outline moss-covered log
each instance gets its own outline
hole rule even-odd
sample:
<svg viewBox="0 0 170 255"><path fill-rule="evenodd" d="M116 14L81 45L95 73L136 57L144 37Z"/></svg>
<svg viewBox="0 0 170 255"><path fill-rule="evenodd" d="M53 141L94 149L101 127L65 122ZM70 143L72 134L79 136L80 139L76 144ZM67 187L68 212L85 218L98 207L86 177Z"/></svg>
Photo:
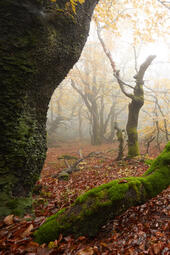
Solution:
<svg viewBox="0 0 170 255"><path fill-rule="evenodd" d="M78 197L74 204L70 208L61 210L56 214L48 218L46 222L35 232L35 240L39 243L47 243L56 239L57 239L60 233L64 235L72 234L76 236L81 235L95 236L97 232L103 224L124 212L130 207L142 204L158 194L164 189L168 187L170 183L170 142L161 154L156 159L142 177L132 177L115 180L106 184L104 184L89 191Z"/></svg>
<svg viewBox="0 0 170 255"><path fill-rule="evenodd" d="M85 43L88 34L91 15L98 0L86 0L84 4L78 4L76 8L76 15L72 10L68 0L56 0L56 4L52 3L47 9L41 4L45 1L39 0L2 0L0 3L0 107L1 111L0 118L0 215L6 215L12 213L20 214L24 207L30 206L31 202L29 198L33 186L38 178L44 162L46 150L46 115L50 98L54 90L65 77L74 64L78 59ZM27 200L22 198L27 196Z"/></svg>

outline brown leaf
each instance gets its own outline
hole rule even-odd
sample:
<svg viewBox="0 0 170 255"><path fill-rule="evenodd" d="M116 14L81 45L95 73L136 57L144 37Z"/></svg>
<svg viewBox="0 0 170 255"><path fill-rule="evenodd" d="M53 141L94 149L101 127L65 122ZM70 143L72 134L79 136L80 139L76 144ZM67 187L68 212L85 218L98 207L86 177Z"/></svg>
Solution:
<svg viewBox="0 0 170 255"><path fill-rule="evenodd" d="M89 247L82 249L78 251L77 255L93 255L94 253L94 251L92 247Z"/></svg>
<svg viewBox="0 0 170 255"><path fill-rule="evenodd" d="M79 236L77 240L80 240L81 241L86 239L86 237L84 236Z"/></svg>
<svg viewBox="0 0 170 255"><path fill-rule="evenodd" d="M30 235L31 234L31 230L34 228L33 225L34 224L30 224L29 226L20 236L24 238L25 237Z"/></svg>
<svg viewBox="0 0 170 255"><path fill-rule="evenodd" d="M133 249L132 247L128 249L129 255L133 255L134 253L134 247Z"/></svg>
<svg viewBox="0 0 170 255"><path fill-rule="evenodd" d="M14 215L12 214L13 215L9 215L4 218L4 222L6 225L10 225L14 223L13 218L14 220Z"/></svg>
<svg viewBox="0 0 170 255"><path fill-rule="evenodd" d="M152 249L153 249L155 255L160 254L161 248L161 244L160 243L156 243L152 245Z"/></svg>
<svg viewBox="0 0 170 255"><path fill-rule="evenodd" d="M72 240L71 236L68 236L64 237L64 240L67 242L71 242L73 239Z"/></svg>
<svg viewBox="0 0 170 255"><path fill-rule="evenodd" d="M118 184L127 183L129 182L125 179L123 179L119 181Z"/></svg>

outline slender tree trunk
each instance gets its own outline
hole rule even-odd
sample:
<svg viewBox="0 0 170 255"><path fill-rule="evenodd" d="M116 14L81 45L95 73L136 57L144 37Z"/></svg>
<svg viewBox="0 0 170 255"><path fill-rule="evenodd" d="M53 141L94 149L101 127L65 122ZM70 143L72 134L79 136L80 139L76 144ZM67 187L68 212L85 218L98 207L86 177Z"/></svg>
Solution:
<svg viewBox="0 0 170 255"><path fill-rule="evenodd" d="M82 109L83 105L81 105L78 111L78 125L79 135L79 139L82 140L83 139L82 126L83 122L82 115Z"/></svg>
<svg viewBox="0 0 170 255"><path fill-rule="evenodd" d="M164 150L157 158L143 176L139 177L131 177L115 180L113 181L90 190L77 198L74 204L68 208L60 210L58 213L48 218L44 224L35 232L35 240L39 243L47 243L58 238L59 234L67 235L72 234L76 236L84 235L95 236L102 225L116 216L126 211L130 207L140 205L158 194L164 189L168 187L170 183L170 141Z"/></svg>
<svg viewBox="0 0 170 255"><path fill-rule="evenodd" d="M100 134L100 128L98 116L96 116L96 112L93 112L92 115L92 136L93 138L92 145L100 145L102 142Z"/></svg>
<svg viewBox="0 0 170 255"><path fill-rule="evenodd" d="M115 128L117 132L116 133L119 144L119 148L118 155L116 160L121 160L123 157L124 141L123 132L117 125L117 123L115 123Z"/></svg>
<svg viewBox="0 0 170 255"><path fill-rule="evenodd" d="M86 0L83 5L78 5L76 9L76 15L65 10L66 0L57 0L56 3L60 8L52 7L46 12L42 7L39 0L5 0L0 2L0 106L1 110L0 121L0 205L0 215L4 215L12 213L20 214L23 208L32 203L29 197L33 186L39 177L44 162L46 151L46 117L49 101L53 92L56 87L65 77L70 69L79 57L88 35L90 19L97 0ZM28 197L27 202L23 198Z"/></svg>

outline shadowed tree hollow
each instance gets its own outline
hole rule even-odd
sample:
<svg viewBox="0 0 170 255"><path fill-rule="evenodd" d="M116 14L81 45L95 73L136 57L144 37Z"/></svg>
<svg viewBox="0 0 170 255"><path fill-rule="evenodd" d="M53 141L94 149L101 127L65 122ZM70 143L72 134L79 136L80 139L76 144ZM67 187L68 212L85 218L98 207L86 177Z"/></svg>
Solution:
<svg viewBox="0 0 170 255"><path fill-rule="evenodd" d="M0 107L1 109L0 122L0 215L6 215L12 213L20 214L23 208L31 205L30 195L33 187L40 174L44 162L46 151L46 117L49 101L54 90L57 86L65 77L69 71L78 59L85 43L88 34L91 15L98 0L86 0L83 5L77 3L76 10L76 15L72 10L67 8L69 0L57 0L46 9L41 3L46 2L39 0L5 0L0 2Z"/></svg>

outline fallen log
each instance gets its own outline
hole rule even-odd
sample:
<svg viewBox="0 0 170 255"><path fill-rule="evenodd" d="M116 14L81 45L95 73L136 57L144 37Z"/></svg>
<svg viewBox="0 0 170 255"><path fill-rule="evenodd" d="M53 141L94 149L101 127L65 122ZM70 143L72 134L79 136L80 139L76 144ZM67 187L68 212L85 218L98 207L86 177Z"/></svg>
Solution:
<svg viewBox="0 0 170 255"><path fill-rule="evenodd" d="M51 177L55 178L58 177L58 179L62 179L67 180L69 179L69 175L73 172L79 171L80 169L79 170L78 166L80 163L81 162L86 159L90 157L93 157L97 155L99 156L102 153L100 152L92 152L90 153L86 156L84 158L81 154L81 158L77 160L74 164L70 166L67 160L68 159L77 159L74 157L70 156L70 158L67 157L70 155L64 155L66 156L59 159L64 159L65 163L67 166L67 168L62 171L58 174L56 176L56 174Z"/></svg>
<svg viewBox="0 0 170 255"><path fill-rule="evenodd" d="M142 177L131 177L118 179L92 189L77 198L76 200L69 208L65 208L61 210L56 214L48 218L44 224L34 233L35 241L41 244L50 242L57 239L60 233L64 235L72 234L75 236L86 235L91 237L95 236L101 227L103 225L110 220L126 211L129 207L140 205L144 203L161 192L161 191L169 186L170 182L170 142L169 142L162 153L156 158L150 167Z"/></svg>

